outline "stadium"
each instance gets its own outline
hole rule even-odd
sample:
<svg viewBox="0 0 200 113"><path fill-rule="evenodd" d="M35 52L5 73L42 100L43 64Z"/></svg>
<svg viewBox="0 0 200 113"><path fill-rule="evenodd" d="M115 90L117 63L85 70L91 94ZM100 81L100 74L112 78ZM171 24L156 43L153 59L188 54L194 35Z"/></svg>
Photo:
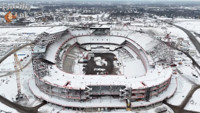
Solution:
<svg viewBox="0 0 200 113"><path fill-rule="evenodd" d="M51 31L51 33L43 32L35 41L35 45L32 51L32 61L34 73L34 78L29 81L29 87L35 96L50 103L74 109L127 109L151 106L158 103L162 102L166 99L171 97L175 93L177 85L176 78L172 77L173 69L169 64L169 63L172 58L169 56L164 60L160 59L171 51L164 46L161 49L165 49L164 53L159 53L155 52L155 48L162 45L156 44L150 44L154 47L146 47L144 43L151 43L151 42L141 40L140 37L133 37L135 32L124 32L108 27L102 26L100 27L92 27L88 29L79 28L73 29L67 28L58 32ZM127 34L129 35L122 35Z"/></svg>

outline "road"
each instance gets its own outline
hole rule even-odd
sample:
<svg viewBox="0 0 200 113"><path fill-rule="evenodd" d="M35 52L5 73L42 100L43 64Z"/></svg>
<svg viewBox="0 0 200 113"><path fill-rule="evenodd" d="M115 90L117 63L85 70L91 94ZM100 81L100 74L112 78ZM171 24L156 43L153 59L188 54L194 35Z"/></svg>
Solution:
<svg viewBox="0 0 200 113"><path fill-rule="evenodd" d="M12 102L1 96L0 97L0 102L1 102L6 105L10 107L15 109L21 113L37 113L38 109L39 108L47 103L45 101L41 104L35 107L25 107ZM181 104L181 105L177 107L178 106L173 106L166 103L168 105L173 109L175 113L196 113L198 112L193 112L184 110L184 108L188 102L195 91L200 88L200 86L195 85L190 91L188 95L187 95L185 99ZM173 25L182 30L186 33L198 51L200 54L200 44L193 34L191 32L184 28L173 24ZM13 51L10 52L4 57L0 60L0 63L13 53ZM28 46L26 45L30 45L31 44L28 44L16 49L18 50L22 48ZM36 26L39 27L51 27L49 26ZM197 62L190 56L194 61L192 62ZM190 54L186 54L187 56ZM9 28L9 27L10 26L6 27ZM15 26L18 27L20 26ZM34 25L33 27L35 27Z"/></svg>
<svg viewBox="0 0 200 113"><path fill-rule="evenodd" d="M193 34L188 30L180 26L173 24L172 25L180 29L186 33L196 48L199 53L200 53L200 43L199 42Z"/></svg>
<svg viewBox="0 0 200 113"><path fill-rule="evenodd" d="M200 86L193 82L193 84L194 84L192 88L186 97L183 101L180 106L175 106L171 105L166 102L163 102L167 105L171 107L169 108L172 108L175 113L198 113L196 112L195 112L184 110L185 107L189 101L195 91L200 88ZM167 45L173 49L183 52L184 54L192 60L193 64L194 65L199 68L200 66L198 64L188 53L181 50L168 44L167 42L159 41L162 43Z"/></svg>
<svg viewBox="0 0 200 113"><path fill-rule="evenodd" d="M0 96L0 102L16 110L20 113L37 113L39 108L47 103L48 102L44 101L39 105L34 107L28 107L22 106L16 103L12 102L11 101L7 99L2 96ZM0 58L0 63L1 63L8 57L15 52L14 51L13 49L12 51L11 51L1 59ZM16 48L16 52L17 51L23 48L32 44L33 43L28 43L30 44L26 44ZM22 68L26 68L31 62L31 59L30 61ZM15 72L11 72L10 74L14 73ZM7 73L5 76L6 76L9 74Z"/></svg>
<svg viewBox="0 0 200 113"><path fill-rule="evenodd" d="M1 96L0 97L0 102L16 110L20 113L37 113L39 108L47 103L44 101L39 105L35 107L28 107L22 106L18 104L12 102L5 98Z"/></svg>
<svg viewBox="0 0 200 113"><path fill-rule="evenodd" d="M164 43L173 49L180 51L186 55L186 56L192 60L192 64L198 68L200 69L200 66L192 56L190 56L190 54L182 50L181 50L178 48L170 45L166 42L160 41L160 42Z"/></svg>
<svg viewBox="0 0 200 113"><path fill-rule="evenodd" d="M174 111L176 113L197 113L199 112L195 112L184 110L184 109L187 104L195 91L200 88L200 86L195 84L194 82L194 85L184 100L181 104L180 106L175 106L167 104L169 103L163 102L166 104L171 107ZM177 25L166 22L167 23L172 25L180 29L185 32L188 36L188 37L194 45L197 51L200 53L200 44L194 35L188 30L180 26L177 26ZM171 46L169 47L173 47L171 48L175 49L182 52L188 57L192 60L193 64L194 65L198 68L200 69L200 66L199 65L193 57L191 57L188 53L181 50L175 47Z"/></svg>
<svg viewBox="0 0 200 113"><path fill-rule="evenodd" d="M175 106L171 105L166 102L163 102L170 107L175 113L197 113L199 112L195 112L184 110L184 109L187 104L192 96L194 92L200 88L200 86L194 85L186 97L183 101L180 106Z"/></svg>
<svg viewBox="0 0 200 113"><path fill-rule="evenodd" d="M3 77L8 76L16 72L16 71L11 71L5 74L0 76L0 78ZM31 58L26 65L23 66L22 69L26 68L32 61L32 58ZM18 70L17 71L18 71L22 70L20 69Z"/></svg>
<svg viewBox="0 0 200 113"><path fill-rule="evenodd" d="M200 86L195 86L197 85L193 86L192 88L184 100L181 104L180 106L174 106L169 104L165 102L164 103L170 107L170 109L171 107L174 112L175 113L198 113L200 112L196 112L184 110L185 107L189 101L192 96L194 92L200 88Z"/></svg>
<svg viewBox="0 0 200 113"><path fill-rule="evenodd" d="M29 43L18 47L14 50L13 50L8 53L3 57L0 59L0 65L2 62L3 61L9 56L15 52L13 51L17 51L25 47L33 44L34 43Z"/></svg>

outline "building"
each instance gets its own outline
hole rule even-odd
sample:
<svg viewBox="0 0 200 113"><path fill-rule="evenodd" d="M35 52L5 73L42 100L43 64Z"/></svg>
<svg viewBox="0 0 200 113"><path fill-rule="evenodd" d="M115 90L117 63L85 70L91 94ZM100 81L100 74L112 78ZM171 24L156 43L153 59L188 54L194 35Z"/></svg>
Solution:
<svg viewBox="0 0 200 113"><path fill-rule="evenodd" d="M35 78L29 81L29 86L34 95L48 102L56 104L64 107L68 107L74 109L100 109L98 108L107 109L128 109L153 105L171 97L174 93L176 89L176 79L172 77L172 70L170 66L157 65L152 68L153 63L149 63L151 57L146 52L138 43L128 37L126 37L115 35L110 35L110 33L104 33L100 35L96 35L95 31L102 31L102 28L95 28L97 27L85 30L67 30L52 34L45 33L36 39L36 44L33 50L33 69L35 74ZM127 60L132 64L130 66L123 63ZM106 28L106 32L114 32L107 28ZM139 66L143 70L134 70ZM135 72L139 72L136 74L130 74ZM131 73L127 74L128 70ZM134 62L139 62L135 64Z"/></svg>

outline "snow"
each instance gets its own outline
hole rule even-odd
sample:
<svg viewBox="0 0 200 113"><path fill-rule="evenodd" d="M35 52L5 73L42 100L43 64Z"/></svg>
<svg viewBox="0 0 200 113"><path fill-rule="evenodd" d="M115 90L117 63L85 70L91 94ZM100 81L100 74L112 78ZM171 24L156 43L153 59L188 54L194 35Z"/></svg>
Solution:
<svg viewBox="0 0 200 113"><path fill-rule="evenodd" d="M116 36L97 36L79 36L69 41L68 40L68 45L69 44L73 45L76 41L80 44L85 44L89 42L92 43L108 43L121 44L126 40L132 42L131 38L132 39L137 41L138 42L133 42L133 45L140 49L144 50L143 49L142 47L146 47L144 48L147 49L150 47L148 46L153 47L149 45L150 41L151 43L153 39L151 38L147 35L141 35L141 37L139 33L137 33L137 35L132 32L129 32L133 35L129 35L129 37L130 38L126 39L126 37ZM57 48L59 48L59 44L61 44L61 40L63 42L65 41L61 39L59 42L54 43L50 45L46 53L46 59L52 62L55 62L55 57L53 57L51 56L55 56ZM143 56L146 60L146 62L151 61L150 56L149 58L146 54L142 54ZM74 30L73 30L71 34L74 35L74 33L78 32L78 33L85 32L87 33L89 31L85 30L85 31L83 30L79 32L78 31ZM115 35L116 32L113 31L113 35ZM124 34L128 32L124 31ZM104 51L106 50L102 50L100 51ZM143 46L141 47L139 45ZM139 70L138 74L140 72ZM90 47L92 46L87 46ZM122 33L121 31L120 33ZM88 47L87 49L89 49Z"/></svg>
<svg viewBox="0 0 200 113"><path fill-rule="evenodd" d="M7 106L0 102L0 113L2 110L2 113L6 112L15 113L19 113L19 112Z"/></svg>
<svg viewBox="0 0 200 113"><path fill-rule="evenodd" d="M48 27L12 27L14 28L10 27L11 28L7 27L4 27L6 28L1 28L0 35L0 47L3 54L4 55L11 50L12 50L13 45L16 45L28 43L32 42L37 36L39 34L43 32L48 29L50 28ZM1 55L0 58L2 57Z"/></svg>
<svg viewBox="0 0 200 113"><path fill-rule="evenodd" d="M123 103L120 99L116 99L111 97L103 97L99 99L93 99L89 101L84 102L84 103L76 101L70 101L67 99L65 99L53 96L50 96L45 93L40 91L40 89L36 86L34 78L29 81L29 86L34 94L39 98L41 98L47 101L48 102L55 103L62 106L73 107L83 107L87 108L96 107L115 107L126 108L126 105L125 100ZM172 96L176 89L176 79L172 78L171 84L170 84L168 89L162 93L157 96L159 97L154 97L148 101L132 102L132 107L136 107L149 105L153 103L156 103L162 101L167 98L170 98Z"/></svg>
<svg viewBox="0 0 200 113"><path fill-rule="evenodd" d="M181 105L181 104L186 97L189 92L191 89L193 85L193 84L186 80L186 79L179 75L176 76L178 76L177 79L177 89L173 97L167 100L167 104L168 103L172 105L177 106Z"/></svg>
<svg viewBox="0 0 200 113"><path fill-rule="evenodd" d="M149 70L145 77L144 76L137 78L132 78L128 79L124 76L119 76L113 75L105 76L95 75L91 76L81 75L75 75L64 72L56 67L57 66L53 65L51 70L49 66L50 74L52 76L46 76L42 79L44 80L48 82L48 83L55 84L61 87L65 85L67 81L70 81L71 83L72 84L68 85L70 88L79 89L83 89L88 85L126 85L130 86L130 84L133 89L137 89L143 87L144 87L141 82L141 81L145 83L146 85L150 87L161 83L164 81L168 80L171 76L172 71L171 68L162 68L160 71L156 70Z"/></svg>
<svg viewBox="0 0 200 113"><path fill-rule="evenodd" d="M36 35L40 34L45 31L49 29L51 27L15 27L17 28L13 27L14 28L10 27L11 28L8 27L6 28L1 28L0 34L1 33L3 35L14 34L18 35L16 34L29 33L35 33Z"/></svg>
<svg viewBox="0 0 200 113"><path fill-rule="evenodd" d="M79 44L94 43L107 43L122 44L125 40L125 39L121 37L115 36L80 36L82 37L77 37L77 42L81 43Z"/></svg>
<svg viewBox="0 0 200 113"><path fill-rule="evenodd" d="M172 78L171 81L170 85L168 86L167 90L166 90L162 93L155 97L153 97L148 101L142 102L144 101L132 102L132 106L135 107L143 106L150 105L150 104L160 102L171 97L172 96L173 96L177 88L177 84L176 86L177 83L176 78Z"/></svg>
<svg viewBox="0 0 200 113"><path fill-rule="evenodd" d="M187 37L188 37L186 33L183 31L175 27L168 27L167 30L168 33L171 33L171 37L184 38L185 40L189 40L188 39Z"/></svg>
<svg viewBox="0 0 200 113"><path fill-rule="evenodd" d="M96 110L98 111L94 111L91 113L139 113L137 112L142 113L156 113L155 111L160 108L165 108L169 111L166 113L174 113L172 109L171 108L164 104L157 106L152 107L154 108L146 109L142 109L138 110L140 109L137 110L127 111L124 109L117 109L113 110L109 111L111 110L101 109ZM42 113L59 113L57 112L62 113L84 113L81 111L73 110L65 108L60 107L52 104L47 104L45 105L40 108L39 107L39 112Z"/></svg>
<svg viewBox="0 0 200 113"><path fill-rule="evenodd" d="M140 58L139 60L138 57L140 56L136 55L137 54L131 51L133 50L131 50L127 47L124 48L129 51L131 54L132 56L133 54L134 59L127 58L122 59L123 68L121 68L121 73L122 71L124 75L129 78L132 77L136 77L145 76L146 72L145 73L145 68ZM122 56L118 58L121 59L121 57L123 58L123 56Z"/></svg>
<svg viewBox="0 0 200 113"><path fill-rule="evenodd" d="M82 72L83 68L83 64L77 64L79 65L74 65L73 70L74 74L84 74L83 70ZM76 64L78 61L77 59Z"/></svg>
<svg viewBox="0 0 200 113"><path fill-rule="evenodd" d="M1 86L0 91L0 95L1 95L6 98L12 101L14 100L12 100L17 94L16 78L13 74L13 76L11 76L0 78L1 79L0 84L0 88ZM5 90L6 88L6 92Z"/></svg>
<svg viewBox="0 0 200 113"><path fill-rule="evenodd" d="M124 102L125 103L120 102L120 100L119 99L115 99L110 97L102 97L100 101L100 99L93 99L90 101L82 102L74 101L70 101L66 99L61 98L53 96L50 96L43 92L41 92L39 88L35 85L35 79L34 81L33 79L29 81L29 86L34 94L39 98L41 98L47 101L48 102L55 103L62 106L75 107L87 107L85 108L92 107L107 107L111 106L116 107L124 107L124 108L126 107L126 103ZM111 101L108 101L109 100Z"/></svg>
<svg viewBox="0 0 200 113"><path fill-rule="evenodd" d="M145 77L141 77L138 81L133 78L127 80L126 76L117 76L117 77L110 75L112 76L98 76L100 75L88 76L80 75L78 74L74 75L67 73L62 72L62 70L59 70L56 66L52 66L52 71L49 67L51 77L45 76L43 79L48 82L54 84L56 84L62 87L66 84L67 80L71 82L71 86L68 86L74 88L79 88L81 85L81 88L85 88L86 85L97 85L95 84L104 85L116 85L114 84L128 85L128 86L133 83L133 80L134 81L136 85L132 85L133 88L136 88L144 86L139 82L141 81L145 82L148 86L152 86L167 80L170 77L171 69L161 69L163 70L161 73L156 70L152 71L152 70L149 71ZM106 43L104 42L115 43L120 44L125 41L125 39L131 42L133 41L130 39L126 39L125 37L113 36L107 36L101 37L103 40L96 40L97 36L81 36L68 41L69 42L67 43L72 45L77 41L81 44L87 43L91 41L97 43ZM135 41L137 42L133 43L137 48L141 49L143 47L147 48L149 47L146 47L146 44L152 42L153 39L151 38L147 35L142 35L138 33L134 33L130 32L134 35L128 35ZM48 50L47 51L46 55L46 59L51 60L49 61L55 62L55 55L57 50L65 38L62 39L55 43L50 45ZM140 63L141 65L141 61L136 57L139 57L133 54L136 60L134 62L134 66L133 68L133 64L127 63L125 68L126 72L129 76L133 74L133 73L126 70L131 70L133 69L138 72L133 75L135 75L139 76L143 75L144 69L142 68L138 68L136 64ZM78 31L72 31L72 34L76 32ZM116 40L116 38L121 40L114 41ZM109 39L108 40L104 40L105 39ZM132 82L128 82L128 81L132 81ZM139 46L140 44L142 47ZM140 69L140 71L137 70ZM155 76L156 75L157 75L159 76Z"/></svg>
<svg viewBox="0 0 200 113"><path fill-rule="evenodd" d="M179 68L177 69L181 71L183 76L188 79L193 83L199 85L200 85L200 77L196 70L192 67L188 66L180 66L182 67L177 67Z"/></svg>
<svg viewBox="0 0 200 113"><path fill-rule="evenodd" d="M47 50L46 51L45 59L50 61L54 63L55 63L55 60L56 54L60 46L69 38L70 38L70 35L67 35L63 37L57 41L50 45L49 45Z"/></svg>
<svg viewBox="0 0 200 113"><path fill-rule="evenodd" d="M27 68L21 70L20 73L20 77L22 92L24 94L27 96L27 100L21 102L19 103L28 106L34 106L40 104L41 102L36 99L32 93L31 93L27 84L28 84L28 80L33 77L32 74L33 73L32 66L30 63ZM0 95L1 95L9 100L13 102L15 101L15 97L17 94L17 90L16 75L15 73L11 73L4 77L1 77L0 75ZM22 66L23 67L30 62L31 62L31 50L29 46L28 46L16 52L18 56L18 53L19 54L24 54L26 55L24 56L19 56L18 57L19 59L23 59L24 60L20 62ZM14 66L13 61L14 63L14 59L13 55L12 55L7 58L7 59L2 62L3 66L1 65L0 69L2 70L3 69L9 72L15 71L14 70ZM28 55L30 56L25 59L25 56L26 56ZM6 92L5 90L6 88Z"/></svg>
<svg viewBox="0 0 200 113"><path fill-rule="evenodd" d="M53 69L50 70L51 78L47 76L43 78L43 79L52 83L53 84L57 84L61 87L65 85L67 81L71 81L71 85L70 88L77 88L77 90L80 86L83 90L87 85L122 85L130 86L133 88L139 88L144 87L141 83L141 81L148 86L153 86L162 82L166 80L171 76L172 70L169 68L158 67L154 70L148 70L146 76L136 78L131 78L127 79L126 76L95 76L84 76L77 73L73 75L63 72L53 65ZM183 38L188 41L187 35L181 30L171 26L163 25L167 29L161 29L161 27L156 28L150 27L144 27L144 23L137 22L139 23L135 23L136 26L127 27L122 30L117 31L113 26L111 34L118 34L122 36L126 36L132 39L141 46L140 47L136 46L141 49L141 47L147 50L151 49L156 43L153 36L158 35L164 37L167 33L171 32L171 36L174 40L177 38ZM58 31L62 31L67 29L67 27L63 26L61 27L33 27L5 28L1 29L0 34L1 34L0 38L10 39L8 41L2 42L1 40L0 44L5 44L9 46L14 43L26 43L25 38L33 40L37 35L45 31L49 33L54 33ZM192 75L195 71L189 67L185 66L179 67L179 68L184 74L177 77L178 84L177 89L174 96L167 101L168 103L176 106L180 105L187 95L191 88L193 83L199 84L199 78L197 79ZM40 102L32 93L29 89L28 80L33 77L32 75L33 71L32 66L31 64L20 73L22 84L22 92L27 96L29 100L21 103L28 106L34 106L39 104ZM0 94L10 100L13 101L17 93L16 82L15 73L8 76L0 78ZM139 74L144 71L142 67L140 67L141 62L134 55L134 62L124 61L126 64L125 71L125 75L129 75L134 74L140 76ZM103 102L99 104L100 100L94 100L90 103L82 103L81 105L85 107L92 106L102 106L106 105L121 106L126 107L125 102L123 104L116 99L111 99L112 101L108 101L110 98L105 97ZM181 20L176 24L193 31L200 33L198 26L200 24L200 20ZM185 109L200 112L200 108L199 97L200 90L197 90L192 97ZM5 60L0 66L1 75L5 74L6 72L14 70L13 65L14 59L12 55ZM153 99L149 102L154 102L170 97L176 87L175 80L172 76L172 82L169 88L161 95ZM52 99L51 102L59 102L63 105L75 105L76 103L71 102L65 103L63 99L53 98L42 93L33 85L29 87L34 87L34 91L35 95L42 95L46 99ZM66 37L60 42L58 42L54 45L50 45L51 51L47 51L48 60L55 61L55 55L60 44L67 39ZM91 33L91 30L71 30L72 35L87 35ZM120 44L124 41L124 37L116 41L115 36L111 37L108 41L113 42ZM85 36L84 39L77 38L80 43L85 43L89 40L95 37L91 36ZM16 111L0 103L0 109L17 113ZM49 107L43 107L41 111L45 110L49 112L50 109L54 109L59 110L54 105L53 108ZM132 105L141 105L148 104L148 102L139 102ZM22 50L17 53L24 53L30 55L30 50L26 51ZM140 33L133 31L141 28L145 33ZM22 63L23 65L27 64L28 59ZM149 29L154 33L156 33L152 35ZM122 26L114 26L116 27L122 28ZM24 56L19 56L20 60ZM67 111L62 111L61 113L69 112ZM154 111L149 110L149 113L151 113ZM102 43L107 41L105 39ZM186 80L187 77L190 81ZM68 43L74 43L72 41ZM117 110L112 112L118 112ZM119 111L120 113L124 111ZM95 102L96 104L92 103Z"/></svg>
<svg viewBox="0 0 200 113"><path fill-rule="evenodd" d="M184 109L189 111L200 112L200 100L199 96L200 94L200 89L197 89L192 96L187 104Z"/></svg>
<svg viewBox="0 0 200 113"><path fill-rule="evenodd" d="M17 85L14 85L16 87L13 87L13 83L14 84L16 84L16 80L15 73L11 75L6 77L0 78L1 80L1 86L0 91L2 96L3 94L7 99L12 100L12 96L13 97L15 96L17 91L16 86ZM4 65L0 65L0 69L6 71L14 71L14 56L12 55L10 56L5 60L1 63ZM29 54L30 57L30 51L27 51L27 49L23 49L19 51L18 50L17 54L20 53L24 53ZM22 63L21 61L22 65L22 66L28 63L26 62L30 60L28 58L25 62L25 59ZM19 56L19 59L23 58L23 56ZM7 92L2 91L5 89L7 89Z"/></svg>
<svg viewBox="0 0 200 113"><path fill-rule="evenodd" d="M1 28L0 34L0 39L2 39L0 43L0 46L5 48L5 50L9 50L15 42L17 44L27 43L35 39L37 35L43 32L48 29L50 28L48 27L12 27L14 28L4 27L6 28ZM21 61L20 62L22 66L23 67L28 64L29 64L29 65L20 72L20 78L22 90L22 93L26 95L27 98L19 102L19 104L31 107L37 105L41 103L31 92L27 84L29 79L33 77L32 74L33 72L31 63L30 65L29 63L31 62L31 48L28 46L16 52L20 61L22 59L24 61ZM1 63L0 68L0 95L4 97L13 102L15 101L15 97L17 94L16 76L15 73L11 73L14 71L14 59L13 55L11 55ZM0 104L0 109L2 109L9 112L10 111L13 113L18 113L14 110L10 110L10 108ZM29 55L29 57L26 56ZM10 74L8 73L9 71L10 73ZM5 75L8 74L7 76Z"/></svg>
<svg viewBox="0 0 200 113"><path fill-rule="evenodd" d="M12 70L13 72L14 70L14 65L12 66L10 65L14 63L14 56L12 55L10 56L1 63L0 67L0 71L3 72L7 72Z"/></svg>
<svg viewBox="0 0 200 113"><path fill-rule="evenodd" d="M178 21L179 20L175 21L175 24L180 26L191 31L195 32L200 33L199 27L200 25L200 20L198 19L184 19L186 20Z"/></svg>
<svg viewBox="0 0 200 113"><path fill-rule="evenodd" d="M176 20L175 24L184 28L190 31L190 32L194 32L198 34L200 34L199 26L200 24L200 20L198 19L187 19L189 20L177 21ZM189 40L190 42L190 50L196 50L196 49L192 42L190 41L188 37L187 36L188 39L185 38L185 40ZM192 33L196 38L200 43L200 40L198 36L197 36L193 33ZM200 59L194 56L191 56L197 61ZM199 52L196 53L199 54Z"/></svg>
<svg viewBox="0 0 200 113"><path fill-rule="evenodd" d="M150 37L148 36L150 35L138 33L137 32L123 31L111 31L111 35L116 35L124 37L128 36L127 37L133 40L137 43L143 48L144 48L145 51L148 47L147 44L147 43L151 42L153 39ZM118 41L113 38L114 39L110 42L115 41L113 42ZM130 42L132 42L131 40Z"/></svg>
<svg viewBox="0 0 200 113"><path fill-rule="evenodd" d="M106 59L101 59L101 57L94 57L94 62L95 60L96 65L101 66L105 65L106 67L107 65L107 61L104 60Z"/></svg>
<svg viewBox="0 0 200 113"><path fill-rule="evenodd" d="M68 27L64 26L55 26L57 27L53 27L45 31L46 33L53 34L55 33L64 31L68 29Z"/></svg>
<svg viewBox="0 0 200 113"><path fill-rule="evenodd" d="M91 30L70 30L71 35L76 36L84 35L88 35L91 34Z"/></svg>
<svg viewBox="0 0 200 113"><path fill-rule="evenodd" d="M120 44L124 42L126 38L114 36L106 36L102 37L98 36L82 36L73 39L67 42L72 45L74 44L76 40L81 44L83 44L87 43L91 41L93 43L113 43ZM141 61L141 59L136 58L141 56L138 56L128 48L127 49L134 55L135 59L135 60L131 62L129 62L125 65L123 66L126 68L121 69L121 71L122 73L122 70L126 70L124 74L128 76L133 76L132 74L134 74L134 76L139 76L144 75L145 70L143 65ZM61 44L67 40L70 36L67 36L63 38L52 44L48 47L45 58L50 61L55 63L55 59L56 53ZM102 40L100 39L99 38L99 37L103 39ZM100 40L95 40L98 38ZM74 67L77 69L77 66ZM118 39L120 40L115 40ZM104 49L103 51L105 51ZM139 67L138 65L139 63ZM108 40L105 40L106 39ZM131 69L132 68L134 69Z"/></svg>
<svg viewBox="0 0 200 113"><path fill-rule="evenodd" d="M1 76L1 72L5 72L14 71L14 55L12 55L10 56L1 63L0 68L0 74ZM27 49L22 49L19 51L15 53L19 56L18 57L19 60L23 60L24 61L20 61L20 62L22 66L23 67L26 63L27 65L28 60L29 62L27 55L28 56L30 57L31 56L31 52L29 47L25 48ZM19 55L20 54L25 54L23 55ZM25 58L26 56L27 58ZM12 63L12 67L11 65Z"/></svg>

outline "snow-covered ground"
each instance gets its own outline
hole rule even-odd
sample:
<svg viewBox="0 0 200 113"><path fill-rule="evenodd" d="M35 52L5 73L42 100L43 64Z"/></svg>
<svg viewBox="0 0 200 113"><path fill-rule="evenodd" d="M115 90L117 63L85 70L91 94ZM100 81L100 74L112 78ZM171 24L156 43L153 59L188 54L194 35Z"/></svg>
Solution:
<svg viewBox="0 0 200 113"><path fill-rule="evenodd" d="M51 27L20 27L16 28L18 27L14 28L10 27L11 28L8 27L6 28L1 28L1 32L0 30L1 35L4 35L13 34L11 35L16 34L18 35L23 34L40 34L50 28Z"/></svg>
<svg viewBox="0 0 200 113"><path fill-rule="evenodd" d="M200 89L199 89L197 90L196 90L187 104L184 109L189 111L200 112Z"/></svg>
<svg viewBox="0 0 200 113"><path fill-rule="evenodd" d="M49 27L20 27L18 28L1 28L0 33L0 39L1 39L0 43L0 47L4 47L5 51L7 47L9 50L12 44L13 45L15 43L20 44L24 43L28 43L36 38L38 34L39 34L49 29ZM27 84L29 79L33 77L33 73L31 61L31 50L30 46L28 46L16 52L23 68L25 65L29 65L21 71L20 72L20 77L22 92L27 97L22 101L18 103L21 104L25 106L35 106L41 103L41 101L39 100L31 93ZM11 55L1 63L0 68L0 95L6 98L11 101L15 101L15 96L17 95L17 91L16 74L12 71L14 71L14 55ZM9 107L7 107L0 107L0 109L5 109ZM17 113L13 111L12 113ZM6 110L9 111L9 110L10 109Z"/></svg>
<svg viewBox="0 0 200 113"><path fill-rule="evenodd" d="M38 34L40 34L45 31L49 29L49 27L20 27L22 28L18 27L20 28L1 28L0 32L1 36L0 34L0 39L4 39L5 40L1 40L0 44L5 44L3 45L7 44L8 45L16 43L26 43L31 41L35 39Z"/></svg>
<svg viewBox="0 0 200 113"><path fill-rule="evenodd" d="M124 48L129 51L133 57L134 58L130 58L130 56L128 56L127 58L126 53L120 53L123 55L119 56L118 60L119 58L119 61L122 61L122 65L123 65L120 69L121 73L125 74L123 75L129 78L143 76L146 74L145 71L144 65L143 65L141 60L137 58L140 56L137 56L137 54L133 52L127 47Z"/></svg>
<svg viewBox="0 0 200 113"><path fill-rule="evenodd" d="M196 38L200 43L200 37L197 35L192 32L194 32L200 34L200 28L199 30L200 26L199 28L200 24L200 19L176 19L175 22L175 24L184 28L190 31L191 31L191 32ZM189 46L190 50L196 50L196 55L191 56L196 60L196 61L199 65L200 64L199 60L200 62L200 58L199 55L200 57L199 53L200 54L196 49L195 47L189 39L188 37L188 39L190 42Z"/></svg>
<svg viewBox="0 0 200 113"><path fill-rule="evenodd" d="M199 30L200 23L200 19L187 19L183 20L177 19L175 20L175 24L180 26L193 32L200 33L200 28Z"/></svg>
<svg viewBox="0 0 200 113"><path fill-rule="evenodd" d="M189 40L187 36L184 32L177 28L164 24L156 27L144 27L145 23L139 22L134 24L138 26L133 26L128 28L124 28L119 26L119 29L123 28L124 30L119 30L118 32L112 32L112 34L119 34L122 36L128 36L142 46L146 50L152 47L154 40L154 36L158 36L165 37L167 33L171 32L171 36L172 40L176 40L178 38L182 38L185 40ZM25 28L21 28L1 28L0 33L0 46L4 44L5 45L9 46L14 43L25 43L35 39L37 35L45 31L53 32L51 27L31 27ZM32 93L29 89L28 84L28 80L33 77L32 63L21 72L20 73L21 78L22 92L27 96L26 100L20 103L29 106L33 106L37 105L41 103ZM185 98L192 87L192 81L195 79L191 79L191 81L186 80L188 76L180 75L178 73L177 77L178 85L177 90L173 97L168 100L168 103L176 106L180 105ZM17 93L16 80L15 73L5 77L0 77L0 94L13 102ZM200 33L199 27L200 23L200 20L180 20L175 22L176 24L195 32ZM39 109L40 112L45 113L56 113L60 110L60 113L80 113L77 111L68 110L66 109L62 110L62 108L51 104L47 104ZM187 110L191 110L195 111L200 112L200 107L199 98L200 90L197 90L194 94L189 102L185 108ZM0 68L0 76L3 75L9 71L14 71L13 61L14 62L13 54L5 60L5 61L1 63ZM0 103L0 110L11 111L12 113L16 113L18 112ZM21 54L30 55L30 48L26 48L21 50L16 54ZM76 31L71 35L85 34L89 34L89 31L82 31L80 32ZM140 111L140 113L154 113L156 108L144 111ZM30 57L25 60L21 62L23 66L28 63ZM132 30L139 30L141 29L146 33L133 32ZM119 113L128 112L121 110L123 111L111 111L114 113ZM19 59L24 59L24 55L19 55ZM180 67L184 70L186 70L185 67ZM171 109L169 113L174 113ZM59 30L64 28L55 28ZM191 45L191 48L194 49L193 45ZM152 23L152 26L154 26L155 23ZM125 30L130 30L129 33ZM133 111L129 113L136 113ZM105 111L101 113L106 113ZM57 24L59 23L54 23ZM161 107L163 106L158 106Z"/></svg>
<svg viewBox="0 0 200 113"><path fill-rule="evenodd" d="M182 73L183 77L184 77L190 81L192 83L198 85L200 85L200 77L195 68L194 68L190 66L179 66L177 69Z"/></svg>
<svg viewBox="0 0 200 113"><path fill-rule="evenodd" d="M21 80L22 93L26 95L27 97L28 98L24 100L26 101L23 101L20 103L26 106L33 106L37 105L41 102L36 99L29 90L29 88L27 84L29 79L33 77L32 75L33 75L32 65L28 63L31 61L31 54L30 47L25 47L25 48L20 50L17 52L19 59L23 59L24 60L20 62L22 66L23 67L28 64L29 64L24 70L23 68L21 72L20 70L20 82ZM0 95L4 96L6 98L11 101L15 101L15 96L17 95L17 91L16 74L14 73L10 74L7 75L9 76L1 77L0 78ZM15 56L11 55L6 60L2 62L0 67L1 71L3 70L4 74L3 72L1 76L10 71L14 71L14 57ZM27 56L28 54L29 56L28 58ZM22 57L21 55L22 53ZM6 88L6 92L5 90ZM26 55L23 55L24 54ZM25 58L26 57L26 60Z"/></svg>
<svg viewBox="0 0 200 113"><path fill-rule="evenodd" d="M7 27L5 28L0 28L1 29L0 32L0 49L1 53L0 54L0 58L1 58L10 51L11 51L13 46L16 45L28 43L32 42L37 36L39 34L49 29L49 27L19 27L17 28Z"/></svg>
<svg viewBox="0 0 200 113"><path fill-rule="evenodd" d="M181 76L180 75L176 75L178 76L177 79L177 83L178 81L177 85L177 89L173 97L167 100L167 104L168 103L172 105L179 106L183 101L186 97L192 87L192 83L191 83Z"/></svg>
<svg viewBox="0 0 200 113"><path fill-rule="evenodd" d="M176 19L175 22L175 24L184 28L192 32L194 32L200 34L200 28L199 30L200 26L199 28L200 24L200 19L182 19L184 20L180 19ZM196 38L200 43L200 39L198 35L197 37L194 33L194 36L196 36Z"/></svg>
<svg viewBox="0 0 200 113"><path fill-rule="evenodd" d="M154 108L141 109L139 110L140 109L136 110L138 109L132 111L120 110L121 109L117 110L107 110L99 109L96 111L89 112L85 111L72 110L70 109L64 108L51 104L47 104L44 106L42 106L39 110L40 113L59 113L57 112L62 113L158 113L156 112L162 109L166 109L167 111L164 113L174 113L172 109L166 105L164 104L158 106L154 106Z"/></svg>
<svg viewBox="0 0 200 113"><path fill-rule="evenodd" d="M0 102L0 113L19 113L19 112L7 106Z"/></svg>
<svg viewBox="0 0 200 113"><path fill-rule="evenodd" d="M16 52L17 56L18 54L18 60L19 58L22 67L26 65L29 61L31 56L31 49L29 45L28 47L24 47L26 48L19 50L21 51ZM10 72L10 71L14 71L14 55L12 55L10 56L1 63L0 68L0 75L1 77L1 73Z"/></svg>

